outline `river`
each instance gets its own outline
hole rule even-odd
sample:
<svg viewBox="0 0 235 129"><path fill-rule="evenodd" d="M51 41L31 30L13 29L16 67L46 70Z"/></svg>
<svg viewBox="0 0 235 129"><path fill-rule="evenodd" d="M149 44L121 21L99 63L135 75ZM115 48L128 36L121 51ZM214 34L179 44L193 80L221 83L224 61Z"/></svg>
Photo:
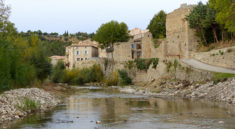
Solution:
<svg viewBox="0 0 235 129"><path fill-rule="evenodd" d="M67 98L63 103L59 105L52 111L45 113L38 113L27 117L11 125L10 129L167 129L171 128L176 129L216 129L230 129L235 128L235 108L224 104L207 101L199 100L175 99L166 99L150 97L139 95L128 94L120 93L117 88L109 88L87 87L80 87L76 93Z"/></svg>

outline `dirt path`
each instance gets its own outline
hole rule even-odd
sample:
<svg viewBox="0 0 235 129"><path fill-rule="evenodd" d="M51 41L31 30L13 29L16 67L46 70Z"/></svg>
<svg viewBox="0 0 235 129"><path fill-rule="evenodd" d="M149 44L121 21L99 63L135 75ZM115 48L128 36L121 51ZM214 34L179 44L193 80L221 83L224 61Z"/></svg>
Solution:
<svg viewBox="0 0 235 129"><path fill-rule="evenodd" d="M208 71L223 73L230 73L235 74L235 70L230 69L221 67L214 66L203 63L194 59L182 59L181 61L186 64L195 68Z"/></svg>

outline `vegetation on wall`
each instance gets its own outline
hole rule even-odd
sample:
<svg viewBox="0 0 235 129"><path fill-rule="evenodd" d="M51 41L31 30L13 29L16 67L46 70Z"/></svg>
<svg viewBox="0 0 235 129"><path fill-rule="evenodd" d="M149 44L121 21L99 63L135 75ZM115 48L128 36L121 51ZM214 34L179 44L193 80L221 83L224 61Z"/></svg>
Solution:
<svg viewBox="0 0 235 129"><path fill-rule="evenodd" d="M152 68L156 69L158 64L159 60L158 58L145 59L137 58L139 59L135 59L134 61L136 65L137 69L142 70L143 70L147 71L149 68L151 64L153 64Z"/></svg>
<svg viewBox="0 0 235 129"><path fill-rule="evenodd" d="M134 65L135 62L131 60L126 62L124 67L130 70L131 69L135 66Z"/></svg>
<svg viewBox="0 0 235 129"><path fill-rule="evenodd" d="M149 29L149 30L152 34L154 39L165 38L166 36L166 18L167 14L163 11L161 10L160 12L153 17L148 26L147 29Z"/></svg>
<svg viewBox="0 0 235 129"><path fill-rule="evenodd" d="M120 82L119 80L119 85L128 85L132 83L132 81L130 77L129 77L127 72L123 69L124 70L118 70L119 76L120 80L119 78Z"/></svg>

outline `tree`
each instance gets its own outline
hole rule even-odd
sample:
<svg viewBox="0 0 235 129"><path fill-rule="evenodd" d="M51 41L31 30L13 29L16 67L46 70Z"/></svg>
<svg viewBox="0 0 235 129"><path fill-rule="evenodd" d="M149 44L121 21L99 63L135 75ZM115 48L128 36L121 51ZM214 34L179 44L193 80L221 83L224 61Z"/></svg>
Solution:
<svg viewBox="0 0 235 129"><path fill-rule="evenodd" d="M53 69L52 75L51 78L52 76L52 81L56 83L62 83L63 81L63 80L65 73L65 66L63 61L59 61Z"/></svg>
<svg viewBox="0 0 235 129"><path fill-rule="evenodd" d="M225 28L228 29L229 32L235 33L235 2L234 4L233 0L209 0L209 3L210 7L211 7L216 10L216 21L221 24L224 25Z"/></svg>
<svg viewBox="0 0 235 129"><path fill-rule="evenodd" d="M205 35L205 31L203 25L203 23L206 18L207 7L201 2L198 3L198 4L191 12L187 17L186 15L186 19L188 20L190 28L192 28L196 29L196 30L200 37L202 37L204 43L207 44L206 36Z"/></svg>
<svg viewBox="0 0 235 129"><path fill-rule="evenodd" d="M213 33L214 39L218 44L217 32L218 31L216 31L219 25L218 24L215 19L216 15L216 11L208 6L208 5L205 6L207 7L205 19L202 19L202 24L203 28L210 28L211 26Z"/></svg>
<svg viewBox="0 0 235 129"><path fill-rule="evenodd" d="M119 23L116 21L112 21L105 24L101 25L101 27L97 30L95 35L94 38L95 41L99 42L99 43L101 46L106 48L109 47L113 49L113 44L117 42L125 42L129 40L128 28L126 24L122 22L123 23Z"/></svg>
<svg viewBox="0 0 235 129"><path fill-rule="evenodd" d="M166 16L167 16L165 12L161 10L160 12L153 17L148 26L147 29L149 29L153 36L153 38L158 39L158 38L162 38L166 37Z"/></svg>

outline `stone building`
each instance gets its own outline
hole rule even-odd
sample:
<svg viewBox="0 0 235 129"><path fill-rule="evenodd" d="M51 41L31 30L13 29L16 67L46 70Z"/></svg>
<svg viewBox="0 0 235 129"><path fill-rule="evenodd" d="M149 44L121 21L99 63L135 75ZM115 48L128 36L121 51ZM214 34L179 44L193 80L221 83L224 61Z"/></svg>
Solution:
<svg viewBox="0 0 235 129"><path fill-rule="evenodd" d="M66 62L66 56L52 56L50 57L52 66L54 66L60 61Z"/></svg>
<svg viewBox="0 0 235 129"><path fill-rule="evenodd" d="M130 34L129 32L131 38L130 39L128 42L121 42L114 45L114 48L113 57L115 61L125 61L132 60L138 58L151 58L151 47L153 43L152 42L152 34L147 30L142 30L138 28L134 28L136 29L130 30Z"/></svg>
<svg viewBox="0 0 235 129"><path fill-rule="evenodd" d="M84 61L92 59L98 58L98 43L90 40L86 40L75 44L73 44L70 46L66 47L66 57L67 59L66 66L71 69L74 68L76 63L82 61Z"/></svg>
<svg viewBox="0 0 235 129"><path fill-rule="evenodd" d="M175 10L167 15L166 24L166 38L167 42L166 47L166 56L177 56L180 58L188 58L190 54L190 52L196 51L197 47L198 46L200 42L199 38L195 35L195 31L189 27L189 24L187 20L186 21L186 17L190 12L193 8L195 6L184 4L182 4L180 8Z"/></svg>

